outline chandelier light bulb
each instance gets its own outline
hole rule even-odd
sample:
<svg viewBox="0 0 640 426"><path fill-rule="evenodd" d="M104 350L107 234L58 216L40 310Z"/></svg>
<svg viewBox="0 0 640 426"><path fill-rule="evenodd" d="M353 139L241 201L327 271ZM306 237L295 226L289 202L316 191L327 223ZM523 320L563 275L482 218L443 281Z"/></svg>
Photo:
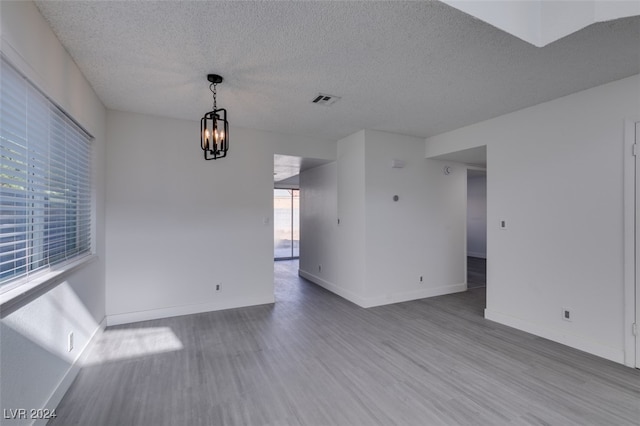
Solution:
<svg viewBox="0 0 640 426"><path fill-rule="evenodd" d="M208 129L204 129L203 133L202 142L201 146L203 150L208 150L209 148L209 142L210 134Z"/></svg>

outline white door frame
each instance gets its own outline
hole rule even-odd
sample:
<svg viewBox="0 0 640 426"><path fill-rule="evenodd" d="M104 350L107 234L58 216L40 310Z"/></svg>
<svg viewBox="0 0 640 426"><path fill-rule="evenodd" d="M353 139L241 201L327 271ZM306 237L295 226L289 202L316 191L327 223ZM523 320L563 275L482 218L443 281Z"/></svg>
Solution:
<svg viewBox="0 0 640 426"><path fill-rule="evenodd" d="M640 324L640 119L635 124L635 143L633 146L633 152L635 159L635 321L633 325L633 333L635 336L635 367L640 369L640 337L638 331L638 327Z"/></svg>
<svg viewBox="0 0 640 426"><path fill-rule="evenodd" d="M636 219L636 212L640 213L640 166L636 166L640 161L640 156L633 156L633 146L636 140L636 123L640 123L640 117L625 118L624 127L624 222L623 226L624 244L624 353L624 362L626 366L640 368L640 337L633 334L633 325L640 322L640 225Z"/></svg>

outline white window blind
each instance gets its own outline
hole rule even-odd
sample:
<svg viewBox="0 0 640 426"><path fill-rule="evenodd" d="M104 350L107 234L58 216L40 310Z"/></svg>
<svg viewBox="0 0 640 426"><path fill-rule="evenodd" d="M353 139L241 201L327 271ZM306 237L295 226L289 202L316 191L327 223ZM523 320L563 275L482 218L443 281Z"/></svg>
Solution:
<svg viewBox="0 0 640 426"><path fill-rule="evenodd" d="M0 80L0 292L12 288L51 266L90 254L91 245L91 138L62 111L39 91L8 63L2 58Z"/></svg>

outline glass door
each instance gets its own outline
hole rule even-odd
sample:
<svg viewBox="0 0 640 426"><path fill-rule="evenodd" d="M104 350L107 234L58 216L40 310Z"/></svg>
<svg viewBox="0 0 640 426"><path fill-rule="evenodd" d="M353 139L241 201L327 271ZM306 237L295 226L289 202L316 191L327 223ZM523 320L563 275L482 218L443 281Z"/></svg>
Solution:
<svg viewBox="0 0 640 426"><path fill-rule="evenodd" d="M294 259L299 257L299 189L274 189L274 260Z"/></svg>

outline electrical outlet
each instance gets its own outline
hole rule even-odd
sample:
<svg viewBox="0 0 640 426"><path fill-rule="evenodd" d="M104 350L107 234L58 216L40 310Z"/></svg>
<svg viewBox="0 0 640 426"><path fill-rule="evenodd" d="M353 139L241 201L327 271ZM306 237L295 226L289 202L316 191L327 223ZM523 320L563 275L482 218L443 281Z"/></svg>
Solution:
<svg viewBox="0 0 640 426"><path fill-rule="evenodd" d="M68 352L70 352L73 350L74 346L74 334L75 333L71 332L68 335L68 339L67 344L68 342L67 348L68 346Z"/></svg>
<svg viewBox="0 0 640 426"><path fill-rule="evenodd" d="M572 320L572 314L570 309L568 308L562 308L562 318L563 320L571 322Z"/></svg>
<svg viewBox="0 0 640 426"><path fill-rule="evenodd" d="M216 289L214 290L219 291L221 290L221 283L217 283L219 284L216 284Z"/></svg>
<svg viewBox="0 0 640 426"><path fill-rule="evenodd" d="M502 230L506 230L507 228L506 220L501 219L499 225L500 229Z"/></svg>
<svg viewBox="0 0 640 426"><path fill-rule="evenodd" d="M420 282L423 282L423 276L420 276L419 279Z"/></svg>

